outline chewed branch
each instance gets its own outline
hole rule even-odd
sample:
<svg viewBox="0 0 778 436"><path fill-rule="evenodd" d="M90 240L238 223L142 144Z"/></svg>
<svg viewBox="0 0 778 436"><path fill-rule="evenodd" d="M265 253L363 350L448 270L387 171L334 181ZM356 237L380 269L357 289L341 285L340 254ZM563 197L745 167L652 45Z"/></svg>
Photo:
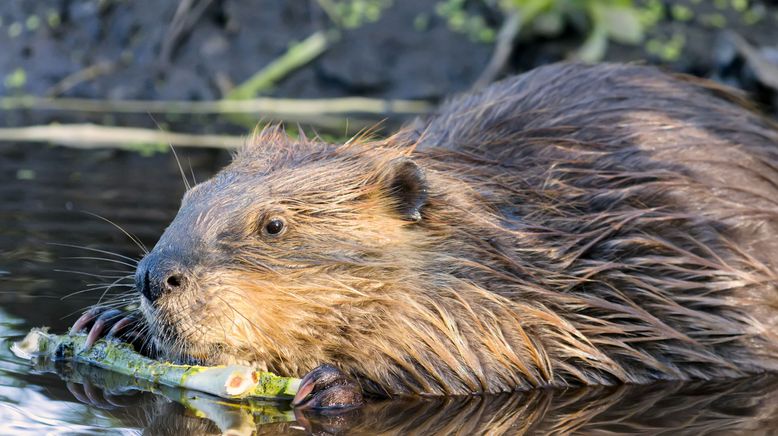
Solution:
<svg viewBox="0 0 778 436"><path fill-rule="evenodd" d="M202 392L229 399L260 398L290 399L296 394L300 382L298 378L281 377L271 373L256 371L248 366L236 365L207 367L203 366L181 365L150 359L135 352L130 345L114 340L101 340L89 349L84 349L86 334L57 335L48 333L46 329L33 328L24 339L13 344L11 349L17 357L28 360L43 359L73 361L91 365L132 377L136 379L173 387L179 387Z"/></svg>

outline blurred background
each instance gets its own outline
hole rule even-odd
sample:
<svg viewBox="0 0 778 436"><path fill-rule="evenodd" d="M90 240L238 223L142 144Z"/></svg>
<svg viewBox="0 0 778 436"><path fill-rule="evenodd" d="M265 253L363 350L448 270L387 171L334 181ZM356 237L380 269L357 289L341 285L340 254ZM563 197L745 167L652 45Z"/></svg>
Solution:
<svg viewBox="0 0 778 436"><path fill-rule="evenodd" d="M561 60L640 62L712 79L745 91L769 117L778 117L778 1L770 0L160 0L2 0L0 10L0 338L11 338L36 325L63 331L85 307L108 300L133 305L131 274L144 246L151 247L175 213L186 184L208 178L229 161L229 154L257 124L282 121L293 136L300 130L337 142L372 126L378 136L389 133L405 122L433 110L446 96L485 86L503 77ZM509 429L568 430L595 423L611 433L626 429L677 432L695 419L699 429L769 431L775 379L753 383L650 391L599 390L559 397L545 394L469 405L454 403L411 407L417 421L445 431L445 417L460 412L464 424L477 412L476 422L501 422ZM82 405L56 376L35 376L7 355L6 348L0 349L0 433L48 432L99 433L105 430L133 434L157 421L155 435L170 427L151 418L168 415L120 412ZM694 404L694 398L704 398L699 408L674 408L673 403ZM741 410L726 402L731 396L749 404ZM603 408L582 413L598 397ZM381 412L385 425L394 422L390 412ZM628 397L634 409L618 407ZM170 416L187 416L181 409Z"/></svg>
<svg viewBox="0 0 778 436"><path fill-rule="evenodd" d="M0 7L0 81L2 125L9 127L90 121L105 126L156 127L153 118L166 130L206 133L242 133L260 120L298 121L338 136L384 119L394 122L421 113L447 96L551 62L573 59L588 61L641 61L712 79L749 91L774 114L778 79L778 2L771 0L289 0L239 1L235 0L5 0ZM339 100L352 96L369 97L369 101ZM130 104L127 100L155 101L155 104Z"/></svg>

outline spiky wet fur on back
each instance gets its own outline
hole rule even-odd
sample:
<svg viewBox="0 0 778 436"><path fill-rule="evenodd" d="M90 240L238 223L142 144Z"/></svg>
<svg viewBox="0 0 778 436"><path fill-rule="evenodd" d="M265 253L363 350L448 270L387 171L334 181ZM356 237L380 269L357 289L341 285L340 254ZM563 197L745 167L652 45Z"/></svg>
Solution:
<svg viewBox="0 0 778 436"><path fill-rule="evenodd" d="M214 361L237 359L257 362L278 373L300 376L321 363L334 363L357 378L369 392L389 394L459 394L575 384L645 383L653 380L730 377L778 368L778 266L778 131L736 96L707 82L671 77L649 67L611 65L589 66L561 64L545 67L445 104L438 114L381 142L357 141L338 147L307 140L292 141L276 128L261 132L216 179L188 194L190 202L208 203L213 211L241 196L249 198L229 232L207 212L179 215L180 224L199 234L217 235L223 257L199 271L197 310L190 296L170 296L151 317L170 318L176 311L178 334L199 319L193 313L210 313L221 322L200 320L199 336L173 342L184 351L197 342L223 344ZM429 192L419 222L404 220L396 213L398 201L386 187L387 167L399 157L408 157L424 170ZM268 210L289 222L287 235L272 241L252 236ZM233 181L251 178L250 189Z"/></svg>

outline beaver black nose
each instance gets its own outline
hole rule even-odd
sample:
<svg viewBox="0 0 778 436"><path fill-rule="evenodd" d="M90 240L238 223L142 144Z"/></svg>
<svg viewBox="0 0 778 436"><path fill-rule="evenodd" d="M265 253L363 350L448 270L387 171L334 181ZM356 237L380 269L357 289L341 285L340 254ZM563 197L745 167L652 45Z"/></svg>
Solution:
<svg viewBox="0 0 778 436"><path fill-rule="evenodd" d="M176 288L180 287L182 284L182 278L180 274L174 274L169 276L168 276L166 280L165 279L166 290L173 290Z"/></svg>
<svg viewBox="0 0 778 436"><path fill-rule="evenodd" d="M172 271L161 266L152 259L148 257L142 260L138 266L135 276L135 285L137 290L150 302L154 302L165 293L174 291L183 287L185 283L184 275L177 271Z"/></svg>

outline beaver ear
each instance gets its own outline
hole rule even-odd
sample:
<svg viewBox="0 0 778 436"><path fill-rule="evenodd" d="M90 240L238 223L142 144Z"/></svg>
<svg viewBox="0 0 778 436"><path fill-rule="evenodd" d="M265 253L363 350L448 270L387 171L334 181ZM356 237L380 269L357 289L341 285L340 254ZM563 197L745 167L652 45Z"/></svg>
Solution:
<svg viewBox="0 0 778 436"><path fill-rule="evenodd" d="M421 221L421 208L426 204L428 195L428 187L426 177L423 170L410 158L403 157L394 159L389 162L385 180L385 187L391 196L395 198L398 209L398 211L404 219L415 222Z"/></svg>

